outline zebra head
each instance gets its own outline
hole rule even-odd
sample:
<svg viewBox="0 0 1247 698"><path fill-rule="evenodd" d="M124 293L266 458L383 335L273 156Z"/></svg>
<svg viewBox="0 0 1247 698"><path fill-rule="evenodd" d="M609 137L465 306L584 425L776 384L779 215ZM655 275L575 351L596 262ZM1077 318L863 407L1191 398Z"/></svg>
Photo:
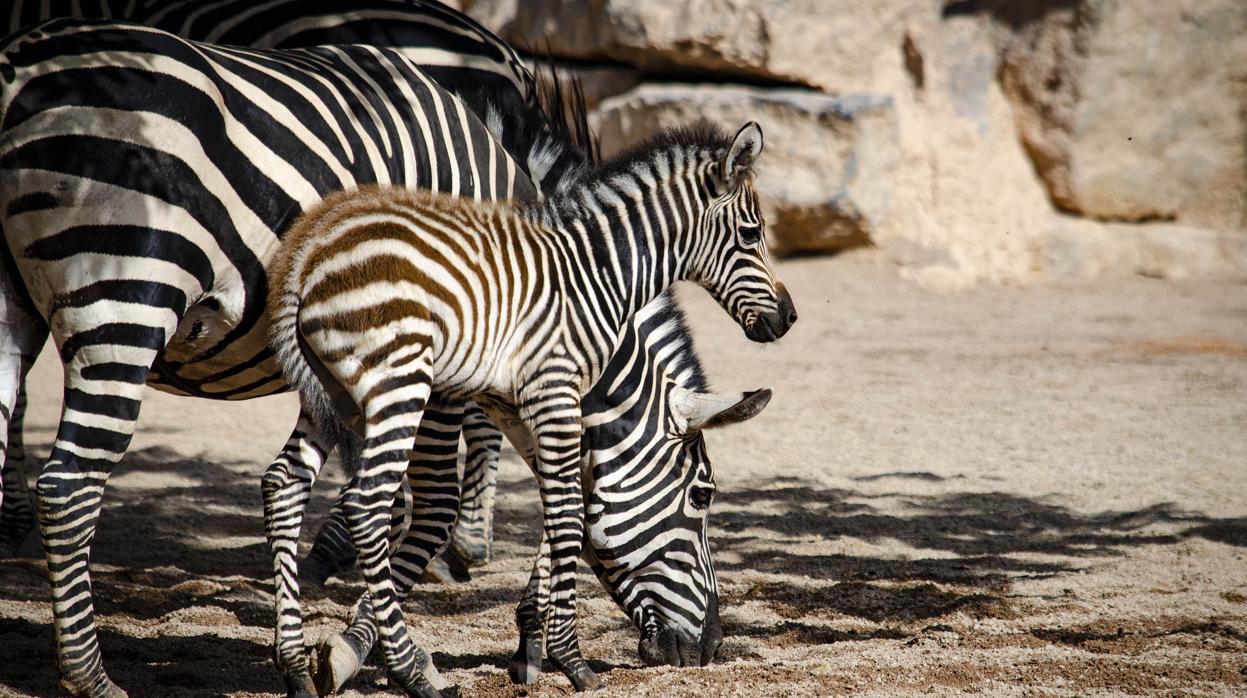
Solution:
<svg viewBox="0 0 1247 698"><path fill-rule="evenodd" d="M797 319L794 304L784 285L775 278L764 234L764 220L753 182L753 165L762 151L763 135L757 123L749 122L740 129L727 147L716 153L706 169L708 200L702 214L699 229L703 243L692 261L693 279L706 288L743 329L750 341L769 342L783 336Z"/></svg>
<svg viewBox="0 0 1247 698"><path fill-rule="evenodd" d="M701 431L746 420L758 414L770 400L771 390L720 394L708 391L680 313L663 297L641 310L625 331L607 374L621 376L617 381L600 381L584 399L586 432L584 441L587 544L585 555L603 585L641 631L638 653L647 665L699 666L711 662L721 642L717 581L708 544L707 515L716 490L714 475Z"/></svg>

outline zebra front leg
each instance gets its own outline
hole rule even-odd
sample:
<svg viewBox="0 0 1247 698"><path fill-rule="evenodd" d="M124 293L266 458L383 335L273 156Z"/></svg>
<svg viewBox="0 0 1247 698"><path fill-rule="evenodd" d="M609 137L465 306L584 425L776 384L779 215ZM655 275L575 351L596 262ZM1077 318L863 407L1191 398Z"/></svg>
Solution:
<svg viewBox="0 0 1247 698"><path fill-rule="evenodd" d="M27 403L26 378L48 336L48 329L42 318L30 308L19 295L13 284L16 276L5 266L0 283L0 439L6 439L0 445L0 559L16 556L18 549L36 524L27 484L28 479L23 438L23 423Z"/></svg>
<svg viewBox="0 0 1247 698"><path fill-rule="evenodd" d="M465 409L463 423L465 458L459 513L453 532L450 547L443 557L453 558L452 569L455 563L465 569L487 564L491 558L493 513L495 503L498 462L501 449L502 434L487 418L482 410L473 403Z"/></svg>
<svg viewBox="0 0 1247 698"><path fill-rule="evenodd" d="M554 665L568 677L577 691L593 690L604 686L604 682L589 667L581 655L576 630L576 570L583 544L584 516L580 474L580 451L583 432L579 392L574 385L538 380L531 383L531 388L521 392L518 404L522 405L521 417L533 435L536 447L535 463L543 510L543 533L549 547L549 595L551 607L546 617L546 655Z"/></svg>
<svg viewBox="0 0 1247 698"><path fill-rule="evenodd" d="M446 546L456 519L456 510L460 501L457 456L462 410L461 403L434 402L424 413L417 435L413 455L407 469L407 483L412 494L411 523L399 545L391 545L391 565L399 599L405 599L415 582L421 578L431 560ZM349 629L320 646L316 679L318 687L325 693L334 693L356 674L377 639L377 625L366 593L352 609ZM422 670L431 685L440 690L447 685L430 661Z"/></svg>
<svg viewBox="0 0 1247 698"><path fill-rule="evenodd" d="M513 683L534 684L541 673L545 632L549 608L550 551L547 539L543 533L528 584L514 614L519 636L519 647L510 662L509 675Z"/></svg>
<svg viewBox="0 0 1247 698"><path fill-rule="evenodd" d="M304 647L298 578L297 550L302 520L312 485L317 477L329 450L306 412L301 412L296 426L279 455L263 475L261 483L264 504L265 528L274 566L275 584L275 663L286 683L288 697L311 698L317 695Z"/></svg>

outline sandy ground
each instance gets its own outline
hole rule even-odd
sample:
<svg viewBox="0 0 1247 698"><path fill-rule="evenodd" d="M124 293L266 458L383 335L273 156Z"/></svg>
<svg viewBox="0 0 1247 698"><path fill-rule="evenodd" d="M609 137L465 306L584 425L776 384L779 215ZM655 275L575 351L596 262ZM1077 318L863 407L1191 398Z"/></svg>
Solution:
<svg viewBox="0 0 1247 698"><path fill-rule="evenodd" d="M777 397L757 420L707 436L720 490L711 514L727 639L719 663L705 669L643 670L635 656L635 633L588 573L582 577L581 635L586 654L609 683L604 695L887 695L981 693L996 695L1246 695L1247 684L1247 285L1180 283L1142 279L1081 286L1016 289L985 288L955 296L932 296L861 257L789 261L778 268L798 303L802 320L776 347L751 346L700 290L684 293L711 378L721 388L775 387ZM270 696L281 688L269 658L270 584L262 536L258 475L285 437L296 409L290 396L235 405L150 394L133 450L113 476L92 562L109 673L134 696ZM562 695L570 691L563 677L547 673L535 689L512 688L503 671L515 638L511 618L537 537L535 493L525 468L510 455L503 466L496 559L464 587L420 586L407 606L408 618L460 696ZM19 560L0 562L0 695L55 695L54 646L42 566L32 539ZM37 453L47 453L59 404L58 369L47 354L36 370L28 440ZM361 584L355 576L305 600L312 633L340 627ZM383 674L368 668L347 695L386 694ZM335 471L314 505L319 520L340 480Z"/></svg>

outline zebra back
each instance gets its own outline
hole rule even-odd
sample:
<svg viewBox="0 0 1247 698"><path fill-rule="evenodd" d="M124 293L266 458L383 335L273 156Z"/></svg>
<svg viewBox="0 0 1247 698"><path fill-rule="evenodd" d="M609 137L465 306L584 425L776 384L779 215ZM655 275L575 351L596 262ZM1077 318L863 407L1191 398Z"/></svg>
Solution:
<svg viewBox="0 0 1247 698"><path fill-rule="evenodd" d="M15 0L7 13L0 13L0 36L53 18L109 19L133 22L161 29L190 40L255 48L297 48L327 45L360 44L390 48L408 57L442 88L457 95L482 119L492 108L507 116L492 131L506 142L508 150L525 166L537 168L534 182L542 192L550 192L579 168L596 160L597 148L588 127L584 95L577 81L560 79L552 69L530 72L514 49L472 19L434 0L272 0L263 3L247 0Z"/></svg>
<svg viewBox="0 0 1247 698"><path fill-rule="evenodd" d="M535 198L534 187L476 117L402 55L388 49L358 46L259 51L194 43L154 29L99 21L60 19L8 37L0 61L0 169L6 242L32 261L66 270L88 261L75 257L103 245L141 267L154 255L169 261L168 271L134 272L142 279L162 282L162 296L148 299L180 315L195 307L164 350L157 383L176 391L212 397L241 398L278 391L283 387L268 357L260 322L266 285L264 267L282 233L303 209L332 192L375 181L478 198ZM47 288L35 300L46 316L53 304ZM127 202L102 216L94 201ZM104 296L124 290L94 286Z"/></svg>

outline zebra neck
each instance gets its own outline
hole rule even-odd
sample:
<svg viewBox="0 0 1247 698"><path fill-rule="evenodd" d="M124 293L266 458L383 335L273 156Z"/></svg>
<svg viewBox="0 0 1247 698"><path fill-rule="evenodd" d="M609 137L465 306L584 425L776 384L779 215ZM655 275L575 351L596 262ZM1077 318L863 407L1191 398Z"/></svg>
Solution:
<svg viewBox="0 0 1247 698"><path fill-rule="evenodd" d="M592 327L595 334L614 339L638 311L679 281L689 279L693 229L700 216L699 206L686 206L684 210L674 211L666 202L682 200L666 191L674 187L671 181L650 182L643 186L635 180L615 181L581 189L576 196L563 198L561 204L545 207L542 223L563 233L561 237L567 244L568 278L579 292L572 297L582 323Z"/></svg>

